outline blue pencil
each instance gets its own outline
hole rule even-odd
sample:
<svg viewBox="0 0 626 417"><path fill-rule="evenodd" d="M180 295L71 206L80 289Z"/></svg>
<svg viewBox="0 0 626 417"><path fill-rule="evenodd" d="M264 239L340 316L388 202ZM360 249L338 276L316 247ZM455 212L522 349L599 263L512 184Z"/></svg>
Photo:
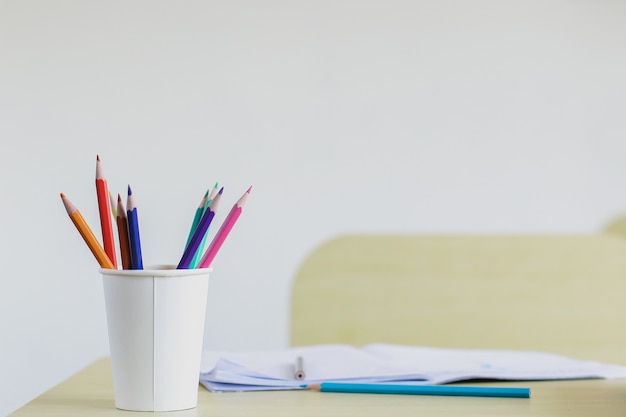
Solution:
<svg viewBox="0 0 626 417"><path fill-rule="evenodd" d="M450 385L416 385L402 384L380 383L352 383L330 382L324 382L320 384L311 384L306 387L324 392L359 393L392 394L427 395L450 396L496 397L530 398L530 388L498 387L458 386Z"/></svg>
<svg viewBox="0 0 626 417"><path fill-rule="evenodd" d="M127 208L127 218L130 250L131 254L131 269L143 269L141 246L137 211L131 189L129 184L128 189Z"/></svg>

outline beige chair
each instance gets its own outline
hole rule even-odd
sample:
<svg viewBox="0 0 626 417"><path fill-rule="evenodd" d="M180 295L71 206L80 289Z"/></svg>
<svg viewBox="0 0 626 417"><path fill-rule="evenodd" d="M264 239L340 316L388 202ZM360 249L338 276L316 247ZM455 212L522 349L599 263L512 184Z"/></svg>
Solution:
<svg viewBox="0 0 626 417"><path fill-rule="evenodd" d="M578 357L626 364L626 239L615 232L593 235L536 235L518 236L480 235L354 235L338 237L316 248L303 263L295 278L292 291L291 342L293 346L327 343L346 343L358 346L378 342L443 347L538 350Z"/></svg>
<svg viewBox="0 0 626 417"><path fill-rule="evenodd" d="M621 215L611 220L604 228L603 233L607 234L611 234L619 236L626 238L626 215Z"/></svg>

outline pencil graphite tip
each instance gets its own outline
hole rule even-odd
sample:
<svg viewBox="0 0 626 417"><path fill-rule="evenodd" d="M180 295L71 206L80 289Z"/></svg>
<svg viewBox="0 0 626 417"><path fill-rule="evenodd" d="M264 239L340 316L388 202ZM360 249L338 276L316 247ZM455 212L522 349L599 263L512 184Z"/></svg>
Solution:
<svg viewBox="0 0 626 417"><path fill-rule="evenodd" d="M120 202L122 201L121 195L118 193L118 196L117 201Z"/></svg>
<svg viewBox="0 0 626 417"><path fill-rule="evenodd" d="M97 155L96 170L96 180L103 181L105 181L103 170L101 162L99 155Z"/></svg>
<svg viewBox="0 0 626 417"><path fill-rule="evenodd" d="M250 194L249 193L251 192L252 186L252 185L247 189L246 193Z"/></svg>
<svg viewBox="0 0 626 417"><path fill-rule="evenodd" d="M132 191L130 185L128 185L128 195L132 195Z"/></svg>
<svg viewBox="0 0 626 417"><path fill-rule="evenodd" d="M76 207L75 207L65 195L64 193L60 193L61 198L65 208L68 214L70 215L77 211Z"/></svg>
<svg viewBox="0 0 626 417"><path fill-rule="evenodd" d="M219 192L217 193L221 195L223 192L224 188L223 186L219 191Z"/></svg>

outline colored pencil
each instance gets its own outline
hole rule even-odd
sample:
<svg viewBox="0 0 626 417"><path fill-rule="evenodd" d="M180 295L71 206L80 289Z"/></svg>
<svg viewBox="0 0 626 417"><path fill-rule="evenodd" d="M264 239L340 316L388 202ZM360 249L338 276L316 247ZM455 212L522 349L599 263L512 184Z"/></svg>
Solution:
<svg viewBox="0 0 626 417"><path fill-rule="evenodd" d="M303 357L301 356L296 357L294 377L297 380L304 380L305 378L305 372L304 370Z"/></svg>
<svg viewBox="0 0 626 417"><path fill-rule="evenodd" d="M111 269L115 269L114 265L90 228L80 212L62 192L60 195L69 217L95 257L102 268Z"/></svg>
<svg viewBox="0 0 626 417"><path fill-rule="evenodd" d="M210 190L207 190L204 195L195 212L191 227L190 228L185 246L187 248L195 231L200 220L207 206L207 202L209 195Z"/></svg>
<svg viewBox="0 0 626 417"><path fill-rule="evenodd" d="M205 233L203 238L198 249L191 262L189 268L192 269L197 267L203 254L206 250L209 233ZM207 202L205 206L205 210L215 197L219 190L218 186L218 182L216 182L208 197Z"/></svg>
<svg viewBox="0 0 626 417"><path fill-rule="evenodd" d="M132 269L143 269L143 264L141 247L141 243L137 210L130 185L128 187L127 208L127 217L129 240L129 244L131 256L131 261Z"/></svg>
<svg viewBox="0 0 626 417"><path fill-rule="evenodd" d="M200 246L202 240L206 235L209 227L214 217L222 195L223 187L211 202L202 216L189 244L185 250L181 259L176 269L189 269L193 259Z"/></svg>
<svg viewBox="0 0 626 417"><path fill-rule="evenodd" d="M116 218L117 216L117 205L115 200L114 199L112 192L109 190L108 192L111 210L113 218Z"/></svg>
<svg viewBox="0 0 626 417"><path fill-rule="evenodd" d="M380 383L352 383L330 382L323 382L320 384L313 384L307 385L307 388L323 392L352 393L391 394L426 395L451 396L494 397L530 398L530 388L501 387L457 386L451 385L416 385L402 384Z"/></svg>
<svg viewBox="0 0 626 417"><path fill-rule="evenodd" d="M220 189L218 186L218 182L216 182L208 197L208 200L213 200L219 191Z"/></svg>
<svg viewBox="0 0 626 417"><path fill-rule="evenodd" d="M102 237L104 249L114 266L117 267L115 245L113 230L113 225L111 212L111 208L107 183L102 171L102 165L98 154L96 164L96 180L95 178L98 207L99 209Z"/></svg>
<svg viewBox="0 0 626 417"><path fill-rule="evenodd" d="M118 231L118 237L123 270L124 269L132 269L132 261L130 249L128 226L127 217L123 202L120 194L118 194L117 200L116 211L117 215L116 220Z"/></svg>
<svg viewBox="0 0 626 417"><path fill-rule="evenodd" d="M216 234L210 244L200 261L198 267L201 268L206 268L210 267L214 259L239 217L250 193L252 187L250 187L233 206Z"/></svg>

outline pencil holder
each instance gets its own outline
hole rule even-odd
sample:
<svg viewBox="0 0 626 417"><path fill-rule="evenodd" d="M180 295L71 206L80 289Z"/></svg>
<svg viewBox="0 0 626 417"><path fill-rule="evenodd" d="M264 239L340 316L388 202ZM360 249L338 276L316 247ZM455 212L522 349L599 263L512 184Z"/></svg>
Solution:
<svg viewBox="0 0 626 417"><path fill-rule="evenodd" d="M140 270L100 269L103 281L113 377L115 402L116 408L135 411L170 411L188 409L197 407L199 377L202 348L209 274L211 269L177 269L173 266L158 266Z"/></svg>

